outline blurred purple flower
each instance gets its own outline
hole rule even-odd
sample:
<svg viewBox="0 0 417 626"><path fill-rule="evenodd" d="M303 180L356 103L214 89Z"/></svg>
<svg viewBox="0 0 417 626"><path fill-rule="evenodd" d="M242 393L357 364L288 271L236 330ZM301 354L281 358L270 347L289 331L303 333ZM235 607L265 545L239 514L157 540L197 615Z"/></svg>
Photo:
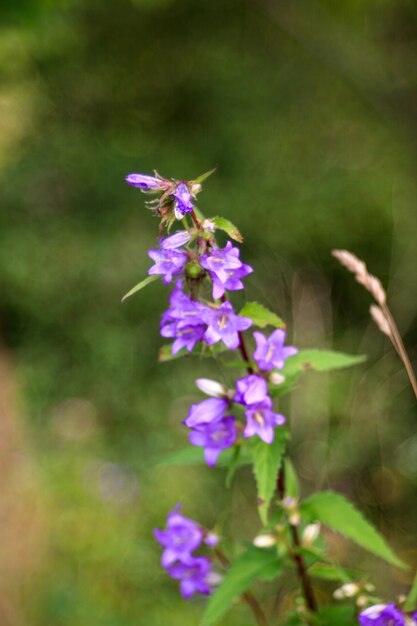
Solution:
<svg viewBox="0 0 417 626"><path fill-rule="evenodd" d="M189 242L191 238L191 234L187 231L179 231L174 234L160 240L160 247L163 249L175 249L184 245Z"/></svg>
<svg viewBox="0 0 417 626"><path fill-rule="evenodd" d="M148 251L149 257L156 263L148 271L148 275L162 275L164 284L172 283L173 276L182 272L187 261L187 254L182 251L167 249L157 250L159 249L152 249Z"/></svg>
<svg viewBox="0 0 417 626"><path fill-rule="evenodd" d="M125 179L128 184L141 190L142 191L148 191L163 190L165 187L165 181L162 179L147 175L143 174L131 173L126 176Z"/></svg>
<svg viewBox="0 0 417 626"><path fill-rule="evenodd" d="M191 428L205 426L212 423L219 422L224 416L229 402L223 398L210 398L199 403L191 405L188 416L184 421L185 425Z"/></svg>
<svg viewBox="0 0 417 626"><path fill-rule="evenodd" d="M239 258L239 249L233 246L229 240L223 249L214 248L200 258L200 263L205 269L209 271L213 284L213 299L221 298L224 294L225 290L239 290L245 288L241 279L252 272L253 270L250 266L241 262Z"/></svg>
<svg viewBox="0 0 417 626"><path fill-rule="evenodd" d="M268 389L266 381L260 376L255 374L251 374L239 379L236 383L236 393L234 399L237 402L249 406L264 402L268 397Z"/></svg>
<svg viewBox="0 0 417 626"><path fill-rule="evenodd" d="M175 217L179 220L183 218L185 214L193 210L192 197L190 190L185 182L180 182L177 186L173 195L174 199L174 207Z"/></svg>
<svg viewBox="0 0 417 626"><path fill-rule="evenodd" d="M232 446L235 442L237 438L237 431L235 425L235 418L232 416L228 416L218 421L211 422L207 424L200 425L190 433L189 440L192 445L204 447L204 454L206 462L210 466L214 466L221 451Z"/></svg>
<svg viewBox="0 0 417 626"><path fill-rule="evenodd" d="M404 616L398 608L393 604L386 605L384 604L377 604L366 609L359 614L358 618L360 626L405 626L406 622Z"/></svg>
<svg viewBox="0 0 417 626"><path fill-rule="evenodd" d="M184 599L190 599L196 592L207 596L212 592L207 580L211 571L211 561L205 557L197 557L189 556L188 558L169 567L168 571L171 577L180 581L180 590Z"/></svg>
<svg viewBox="0 0 417 626"><path fill-rule="evenodd" d="M255 405L246 409L245 414L247 420L247 424L243 434L246 437L251 437L257 434L266 444L272 444L274 437L274 427L283 425L286 421L283 415L275 413L272 409L272 402L269 397L261 404Z"/></svg>
<svg viewBox="0 0 417 626"><path fill-rule="evenodd" d="M236 349L239 345L239 332L248 329L253 323L251 319L241 316L235 314L232 306L229 302L225 302L215 310L207 309L205 315L205 320L208 326L203 339L210 345L214 344L222 340L226 347L232 350Z"/></svg>
<svg viewBox="0 0 417 626"><path fill-rule="evenodd" d="M167 515L167 526L166 530L154 529L154 535L157 541L165 548L161 560L163 567L167 568L177 561L182 561L190 556L192 551L199 547L203 538L203 532L196 522L190 519L185 517L178 512L182 506L178 505Z"/></svg>
<svg viewBox="0 0 417 626"><path fill-rule="evenodd" d="M253 333L257 346L253 356L260 369L268 371L275 368L282 369L284 365L285 360L298 352L297 348L290 346L284 347L286 332L281 329L277 329L267 338L260 332Z"/></svg>

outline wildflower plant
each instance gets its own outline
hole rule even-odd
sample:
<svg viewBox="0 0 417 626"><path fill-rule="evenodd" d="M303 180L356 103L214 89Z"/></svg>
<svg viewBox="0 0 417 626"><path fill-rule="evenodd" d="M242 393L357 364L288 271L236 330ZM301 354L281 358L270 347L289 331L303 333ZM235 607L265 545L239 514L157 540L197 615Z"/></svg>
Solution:
<svg viewBox="0 0 417 626"><path fill-rule="evenodd" d="M202 615L201 626L215 625L239 599L246 603L257 626L270 624L336 626L359 624L363 626L417 626L417 581L407 596L394 603L374 596L374 588L366 581L366 575L335 565L321 528L327 526L391 565L403 569L407 567L395 554L383 537L342 494L331 490L315 493L305 499L299 492L295 469L289 455L290 430L287 417L279 411L280 397L294 390L304 372L311 369L321 372L357 365L364 361L364 357L331 351L304 349L290 345L283 320L260 303L248 301L239 311L233 302L234 292L245 290L245 278L255 270L241 259L242 235L229 220L219 216L205 217L196 205L197 196L211 171L194 180L183 181L142 174L128 174L126 183L153 197L148 206L160 220L159 244L148 251L152 262L147 277L126 294L124 300L159 278L168 287L167 308L160 319L160 335L170 343L161 347L160 360L165 361L185 357L213 358L232 367L236 373L233 384L199 377L195 382L202 399L191 405L183 418L184 436L190 446L171 457L171 461L205 463L210 469L219 464L227 470L228 480L242 464L251 464L256 481L260 528L256 537L249 537L246 545L236 547L237 557L231 559L219 536L184 515L179 504L172 503L165 529L153 532L162 549L161 564L171 578L178 581L182 597L208 596ZM250 590L254 580L275 581L278 595L262 605ZM381 284L361 266L364 285L378 296L376 302L385 307ZM333 601L318 599L315 582L320 579L330 581L334 586ZM286 613L279 608L279 599L290 591L293 600ZM216 236L222 230L229 238L223 247L219 246Z"/></svg>

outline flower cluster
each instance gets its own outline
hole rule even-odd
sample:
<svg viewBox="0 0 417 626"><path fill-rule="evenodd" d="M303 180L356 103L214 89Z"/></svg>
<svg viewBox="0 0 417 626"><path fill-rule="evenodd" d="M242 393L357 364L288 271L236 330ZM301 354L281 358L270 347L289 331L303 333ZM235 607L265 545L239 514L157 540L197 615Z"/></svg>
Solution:
<svg viewBox="0 0 417 626"><path fill-rule="evenodd" d="M159 246L148 251L153 263L148 275L160 275L165 285L173 284L168 309L163 313L160 324L160 336L172 340L171 349L173 356L182 350L192 353L200 343L209 346L221 344L230 351L239 350L248 375L238 377L230 389L215 381L200 378L195 383L209 398L191 406L184 423L189 430L189 440L192 445L204 448L205 460L209 466L215 466L221 451L251 437L258 437L267 444L273 443L275 428L285 424L285 417L275 411L268 387L269 382L276 384L284 378L274 370L282 370L285 360L297 352L296 348L285 345L286 331L278 328L269 337L259 332L252 333L256 347L252 355L246 346L244 333L255 324L251 318L237 314L227 294L244 289L244 279L253 272L252 267L240 260L240 250L228 240L223 248L218 246L214 236L216 222L201 218L193 200L202 187L199 183L164 179L158 175L129 174L126 179L128 183L146 193L157 195L153 208L169 228L176 219L181 220L185 228L159 240ZM181 593L188 598L196 592L209 593L208 577L211 565L207 558L193 555L193 551L200 546L204 536L201 530L194 522L182 516L177 508L168 515L168 528L164 531L155 531L155 537L165 547L161 562L172 577L181 580Z"/></svg>
<svg viewBox="0 0 417 626"><path fill-rule="evenodd" d="M194 521L184 516L180 512L181 505L177 504L175 508L168 514L166 530L154 529L154 536L164 549L161 560L162 565L173 579L180 580L180 590L183 597L188 600L196 593L207 595L211 594L213 582L217 579L212 570L211 560L204 556L197 556L193 553L200 548L204 542L209 547L215 546L218 538L212 534L205 533L201 527Z"/></svg>
<svg viewBox="0 0 417 626"><path fill-rule="evenodd" d="M378 604L370 607L361 612L359 616L359 622L360 626L417 626L417 612L410 616L406 615L394 604Z"/></svg>

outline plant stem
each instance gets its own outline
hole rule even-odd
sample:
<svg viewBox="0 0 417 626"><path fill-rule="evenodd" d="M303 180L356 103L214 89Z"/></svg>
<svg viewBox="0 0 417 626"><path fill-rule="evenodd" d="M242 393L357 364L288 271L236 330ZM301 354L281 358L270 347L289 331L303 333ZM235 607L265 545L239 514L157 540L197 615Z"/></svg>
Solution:
<svg viewBox="0 0 417 626"><path fill-rule="evenodd" d="M294 550L293 550L291 555L297 570L298 577L299 577L306 605L311 612L317 612L318 607L313 589L307 570L303 556L299 553L299 549L301 546L297 526L290 523L290 529L292 542ZM278 474L277 485L277 489L280 500L283 500L285 496L285 480L284 467L282 464Z"/></svg>
<svg viewBox="0 0 417 626"><path fill-rule="evenodd" d="M395 321L388 306L384 303L381 307L391 329L393 337L393 343L403 363L412 387L417 399L417 382L415 374L402 339L402 338Z"/></svg>
<svg viewBox="0 0 417 626"><path fill-rule="evenodd" d="M251 610L258 626L268 626L268 622L261 606L253 594L249 591L243 593L242 597ZM230 567L230 562L224 553L217 548L215 548L214 552L216 556L222 565L227 568Z"/></svg>

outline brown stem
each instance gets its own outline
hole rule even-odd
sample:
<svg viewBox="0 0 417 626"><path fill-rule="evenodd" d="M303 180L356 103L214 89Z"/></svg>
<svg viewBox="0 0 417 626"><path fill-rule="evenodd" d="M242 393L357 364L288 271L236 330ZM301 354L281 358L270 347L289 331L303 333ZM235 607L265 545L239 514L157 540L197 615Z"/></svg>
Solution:
<svg viewBox="0 0 417 626"><path fill-rule="evenodd" d="M383 304L381 307L391 329L393 335L394 345L403 363L412 387L417 399L417 382L416 377L401 336L395 321L387 305Z"/></svg>
<svg viewBox="0 0 417 626"><path fill-rule="evenodd" d="M247 349L245 342L243 333L240 331L238 332L239 340L239 349L245 362L247 363L247 370L249 374L252 374L254 370L251 364Z"/></svg>
<svg viewBox="0 0 417 626"><path fill-rule="evenodd" d="M293 550L291 555L297 570L307 608L312 612L316 612L318 608L314 592L307 571L303 556L299 553L299 549L301 546L297 526L290 523L290 527L292 543L295 550ZM280 500L283 500L285 496L285 478L284 467L282 464L278 473L277 484L277 489Z"/></svg>
<svg viewBox="0 0 417 626"><path fill-rule="evenodd" d="M262 608L252 592L248 591L244 593L243 592L242 597L251 610L258 626L269 626ZM224 553L217 548L215 548L214 553L217 558L222 565L227 568L230 567L230 562Z"/></svg>
<svg viewBox="0 0 417 626"><path fill-rule="evenodd" d="M192 219L197 229L200 229L201 227L201 223L199 219L197 217L193 208L192 211L190 213Z"/></svg>

